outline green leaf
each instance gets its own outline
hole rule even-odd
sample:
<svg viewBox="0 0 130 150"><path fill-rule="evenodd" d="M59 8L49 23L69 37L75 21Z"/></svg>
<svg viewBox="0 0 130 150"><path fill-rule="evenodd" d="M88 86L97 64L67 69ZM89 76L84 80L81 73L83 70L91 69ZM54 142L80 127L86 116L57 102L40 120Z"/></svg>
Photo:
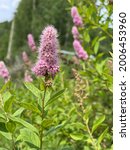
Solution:
<svg viewBox="0 0 130 150"><path fill-rule="evenodd" d="M70 134L70 136L72 139L77 141L78 140L82 140L84 136L83 134L78 133L76 134Z"/></svg>
<svg viewBox="0 0 130 150"><path fill-rule="evenodd" d="M16 140L16 141L21 140L25 142L32 148L39 149L40 145L40 140L36 133L35 133L32 131L28 129L21 129L20 132L20 137L19 135L17 139Z"/></svg>
<svg viewBox="0 0 130 150"><path fill-rule="evenodd" d="M33 94L38 98L42 98L41 97L42 94L40 90L31 83L29 82L25 82L24 84L28 90L30 90L32 93Z"/></svg>
<svg viewBox="0 0 130 150"><path fill-rule="evenodd" d="M45 128L49 127L51 124L52 126L53 120L51 119L44 119L42 122L42 126Z"/></svg>
<svg viewBox="0 0 130 150"><path fill-rule="evenodd" d="M6 126L4 122L0 122L0 131L7 132L8 132L6 128Z"/></svg>
<svg viewBox="0 0 130 150"><path fill-rule="evenodd" d="M90 113L91 115L92 110L92 106L88 105L85 111L84 116L83 115L84 120L88 120Z"/></svg>
<svg viewBox="0 0 130 150"><path fill-rule="evenodd" d="M8 82L4 84L4 85L0 91L0 93L2 93L11 85L11 81L8 81Z"/></svg>
<svg viewBox="0 0 130 150"><path fill-rule="evenodd" d="M2 98L4 102L5 102L11 98L12 96L10 92L8 91L9 92L4 92L6 93L2 94Z"/></svg>
<svg viewBox="0 0 130 150"><path fill-rule="evenodd" d="M22 108L19 108L15 113L14 111L13 117L15 117L21 115L21 113L26 109Z"/></svg>
<svg viewBox="0 0 130 150"><path fill-rule="evenodd" d="M18 102L18 103L21 107L25 107L24 108L32 111L33 112L37 112L35 113L41 114L40 110L35 106L29 103L23 102Z"/></svg>
<svg viewBox="0 0 130 150"><path fill-rule="evenodd" d="M45 103L45 107L50 104L56 100L64 93L65 89L63 89L57 92Z"/></svg>
<svg viewBox="0 0 130 150"><path fill-rule="evenodd" d="M65 124L60 124L56 126L49 129L44 135L46 136L51 133L63 127L64 125Z"/></svg>
<svg viewBox="0 0 130 150"><path fill-rule="evenodd" d="M92 133L100 126L105 119L105 116L104 115L102 116L97 120L95 121L92 127Z"/></svg>
<svg viewBox="0 0 130 150"><path fill-rule="evenodd" d="M9 120L6 124L6 127L9 132L13 133L15 131L16 127L16 125L14 121Z"/></svg>
<svg viewBox="0 0 130 150"><path fill-rule="evenodd" d="M106 40L106 36L102 36L104 37L99 38L98 42L99 40L99 42L104 40L105 38Z"/></svg>
<svg viewBox="0 0 130 150"><path fill-rule="evenodd" d="M0 150L8 150L8 149L1 147Z"/></svg>
<svg viewBox="0 0 130 150"><path fill-rule="evenodd" d="M4 136L6 139L11 140L12 138L11 133L4 132L0 131L0 135Z"/></svg>
<svg viewBox="0 0 130 150"><path fill-rule="evenodd" d="M99 137L98 140L98 144L100 144L107 133L108 131L108 126Z"/></svg>
<svg viewBox="0 0 130 150"><path fill-rule="evenodd" d="M94 47L94 53L97 54L99 47L99 42L96 42L96 43Z"/></svg>
<svg viewBox="0 0 130 150"><path fill-rule="evenodd" d="M29 129L37 133L38 133L38 131L34 126L27 122L22 119L14 117L15 116L9 116L10 119L15 122L20 124Z"/></svg>
<svg viewBox="0 0 130 150"><path fill-rule="evenodd" d="M3 120L6 120L6 117L2 114L0 114L0 118Z"/></svg>
<svg viewBox="0 0 130 150"><path fill-rule="evenodd" d="M10 112L12 108L12 104L14 100L12 97L10 98L9 99L5 101L4 106L5 113L6 112Z"/></svg>

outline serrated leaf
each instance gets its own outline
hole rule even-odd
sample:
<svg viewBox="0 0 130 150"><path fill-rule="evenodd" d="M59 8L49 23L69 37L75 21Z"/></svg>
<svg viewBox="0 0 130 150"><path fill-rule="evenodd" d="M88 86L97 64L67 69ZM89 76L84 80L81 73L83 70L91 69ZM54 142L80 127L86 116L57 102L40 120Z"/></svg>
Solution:
<svg viewBox="0 0 130 150"><path fill-rule="evenodd" d="M102 116L97 120L95 121L92 127L92 133L100 126L105 119L105 116L104 115Z"/></svg>
<svg viewBox="0 0 130 150"><path fill-rule="evenodd" d="M32 94L34 94L37 98L41 98L41 96L42 94L40 90L31 83L29 82L25 82L24 84L28 90L32 92Z"/></svg>
<svg viewBox="0 0 130 150"><path fill-rule="evenodd" d="M61 93L62 95L65 90L66 89L64 89L61 90L57 92L45 103L45 107L53 102L58 99L61 95Z"/></svg>
<svg viewBox="0 0 130 150"><path fill-rule="evenodd" d="M77 141L78 140L82 140L84 136L83 134L78 133L76 134L70 134L70 136L72 139Z"/></svg>
<svg viewBox="0 0 130 150"><path fill-rule="evenodd" d="M22 119L12 116L9 116L10 119L15 122L20 124L29 129L37 133L38 133L38 131L34 126L27 122Z"/></svg>
<svg viewBox="0 0 130 150"><path fill-rule="evenodd" d="M98 140L98 144L100 144L103 139L108 131L108 126L99 137Z"/></svg>

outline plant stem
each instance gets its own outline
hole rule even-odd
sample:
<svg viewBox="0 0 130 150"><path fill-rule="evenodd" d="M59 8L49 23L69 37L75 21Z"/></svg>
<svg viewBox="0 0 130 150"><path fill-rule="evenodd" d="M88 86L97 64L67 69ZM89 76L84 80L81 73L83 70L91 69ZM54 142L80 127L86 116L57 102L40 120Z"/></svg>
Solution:
<svg viewBox="0 0 130 150"><path fill-rule="evenodd" d="M14 134L12 132L12 150L15 150L15 145L14 138Z"/></svg>
<svg viewBox="0 0 130 150"><path fill-rule="evenodd" d="M42 100L42 112L41 117L43 122L44 116L44 104L46 93L46 91L47 87L45 86L44 94ZM40 150L42 150L43 146L42 142L43 134L43 128L42 123L41 121L41 125L40 138Z"/></svg>
<svg viewBox="0 0 130 150"><path fill-rule="evenodd" d="M98 150L97 144L95 142L92 134L88 125L88 123L85 123L87 128L87 130L92 141L92 145L94 146L95 150Z"/></svg>

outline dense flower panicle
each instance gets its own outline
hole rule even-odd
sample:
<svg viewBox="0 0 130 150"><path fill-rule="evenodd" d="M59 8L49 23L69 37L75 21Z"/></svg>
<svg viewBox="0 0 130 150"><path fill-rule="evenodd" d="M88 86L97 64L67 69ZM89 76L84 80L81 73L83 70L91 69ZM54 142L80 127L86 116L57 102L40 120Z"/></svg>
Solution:
<svg viewBox="0 0 130 150"><path fill-rule="evenodd" d="M86 60L88 58L88 54L86 52L83 48L78 40L74 40L73 45L74 48L78 57L84 60Z"/></svg>
<svg viewBox="0 0 130 150"><path fill-rule="evenodd" d="M78 30L76 26L73 26L72 30L73 38L75 39L79 39L79 34Z"/></svg>
<svg viewBox="0 0 130 150"><path fill-rule="evenodd" d="M82 27L83 26L83 22L81 17L78 12L77 7L75 7L75 6L71 8L71 15L73 19L73 24L74 22L75 26L79 26Z"/></svg>
<svg viewBox="0 0 130 150"><path fill-rule="evenodd" d="M32 70L37 76L45 76L47 73L47 65L45 61L40 59L39 61L38 59L38 61L34 67L33 66Z"/></svg>
<svg viewBox="0 0 130 150"><path fill-rule="evenodd" d="M5 82L7 82L10 78L9 72L5 65L3 61L0 61L0 76L5 79Z"/></svg>
<svg viewBox="0 0 130 150"><path fill-rule="evenodd" d="M28 37L28 44L31 50L34 51L37 49L36 46L34 39L32 34L28 34L27 39Z"/></svg>
<svg viewBox="0 0 130 150"><path fill-rule="evenodd" d="M38 50L39 54L38 59L38 61L32 70L33 70L36 75L41 76L47 76L45 75L49 74L53 76L55 76L55 74L59 71L58 58L57 50L59 49L59 44L57 38L58 36L57 31L53 26L49 26L44 29L40 38L40 46Z"/></svg>
<svg viewBox="0 0 130 150"><path fill-rule="evenodd" d="M29 71L25 71L24 77L24 81L27 82L32 82L33 80L31 76L28 72Z"/></svg>

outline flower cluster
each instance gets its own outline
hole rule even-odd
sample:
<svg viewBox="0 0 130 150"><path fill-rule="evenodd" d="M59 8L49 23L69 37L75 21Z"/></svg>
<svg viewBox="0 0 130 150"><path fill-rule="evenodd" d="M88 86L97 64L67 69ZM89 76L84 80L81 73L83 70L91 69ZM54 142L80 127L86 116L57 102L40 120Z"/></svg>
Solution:
<svg viewBox="0 0 130 150"><path fill-rule="evenodd" d="M28 44L30 48L32 51L36 51L37 47L36 49L36 45L32 34L28 34L27 38L28 40Z"/></svg>
<svg viewBox="0 0 130 150"><path fill-rule="evenodd" d="M88 57L88 55L83 48L78 40L74 40L73 45L74 48L78 57L83 60L86 60Z"/></svg>
<svg viewBox="0 0 130 150"><path fill-rule="evenodd" d="M71 10L71 15L73 19L74 26L72 28L72 34L74 39L73 46L75 50L76 54L78 57L79 58L83 60L86 60L88 58L88 54L87 53L82 46L80 40L80 35L78 31L78 28L76 27L82 27L83 26L83 22L81 17L80 16L76 7L74 5Z"/></svg>
<svg viewBox="0 0 130 150"><path fill-rule="evenodd" d="M80 35L76 26L73 26L72 28L72 32L73 38L78 40Z"/></svg>
<svg viewBox="0 0 130 150"><path fill-rule="evenodd" d="M57 37L58 37L57 30L52 26L47 26L43 31L41 35L40 42L40 46L38 50L39 55L38 56L38 60L36 64L32 70L36 75L41 76L51 75L53 78L58 71L59 71L58 58L57 50L59 49L59 45Z"/></svg>
<svg viewBox="0 0 130 150"><path fill-rule="evenodd" d="M75 26L79 26L82 27L83 26L83 22L81 17L80 16L78 12L77 7L73 6L75 7L72 7L71 11L71 15L73 19L73 24L74 22Z"/></svg>
<svg viewBox="0 0 130 150"><path fill-rule="evenodd" d="M10 78L9 72L5 65L3 61L0 61L0 75L3 79L4 77L5 82L7 82Z"/></svg>

